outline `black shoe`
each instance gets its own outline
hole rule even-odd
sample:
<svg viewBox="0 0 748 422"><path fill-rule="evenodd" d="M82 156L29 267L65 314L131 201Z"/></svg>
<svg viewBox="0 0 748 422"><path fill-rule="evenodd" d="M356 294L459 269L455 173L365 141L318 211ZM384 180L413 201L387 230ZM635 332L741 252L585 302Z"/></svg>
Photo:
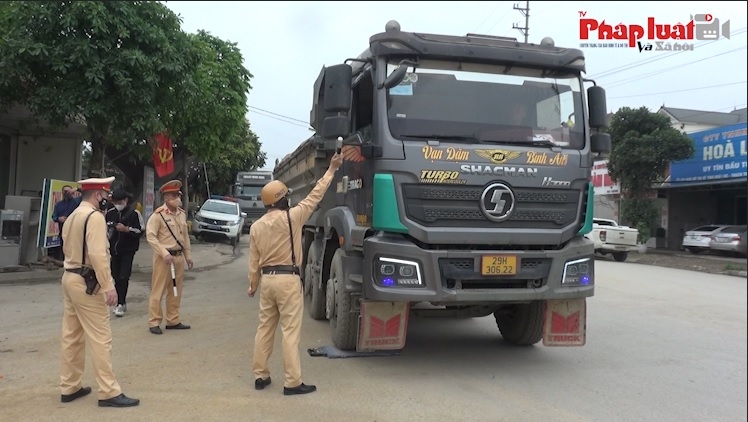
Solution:
<svg viewBox="0 0 748 422"><path fill-rule="evenodd" d="M284 387L284 395L293 395L306 394L311 393L316 391L316 385L306 385L303 383L298 386L292 388Z"/></svg>
<svg viewBox="0 0 748 422"><path fill-rule="evenodd" d="M188 325L184 324L180 322L181 323L179 323L175 325L170 325L172 326L166 325L165 328L168 329L177 329L179 330L184 329L188 329L192 328Z"/></svg>
<svg viewBox="0 0 748 422"><path fill-rule="evenodd" d="M158 334L158 335L162 334L162 331L159 326L155 326L149 328L150 333L154 334Z"/></svg>
<svg viewBox="0 0 748 422"><path fill-rule="evenodd" d="M135 399L127 397L123 394L114 397L106 400L98 400L98 407L129 407L136 406L140 403L139 399Z"/></svg>
<svg viewBox="0 0 748 422"><path fill-rule="evenodd" d="M256 379L255 382L255 389L257 390L261 390L265 388L267 386L271 384L271 379L269 376L268 378L264 380L260 378Z"/></svg>
<svg viewBox="0 0 748 422"><path fill-rule="evenodd" d="M61 402L66 403L71 402L76 399L88 395L92 391L90 387L81 387L77 392L67 395L61 395Z"/></svg>

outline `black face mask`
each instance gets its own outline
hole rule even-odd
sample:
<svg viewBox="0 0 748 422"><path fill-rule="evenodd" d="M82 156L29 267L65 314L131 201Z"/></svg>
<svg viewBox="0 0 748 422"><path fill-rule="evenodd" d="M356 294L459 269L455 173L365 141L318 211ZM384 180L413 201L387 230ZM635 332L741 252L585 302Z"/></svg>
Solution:
<svg viewBox="0 0 748 422"><path fill-rule="evenodd" d="M99 201L99 209L102 210L106 210L108 202L108 200L106 197L102 197Z"/></svg>

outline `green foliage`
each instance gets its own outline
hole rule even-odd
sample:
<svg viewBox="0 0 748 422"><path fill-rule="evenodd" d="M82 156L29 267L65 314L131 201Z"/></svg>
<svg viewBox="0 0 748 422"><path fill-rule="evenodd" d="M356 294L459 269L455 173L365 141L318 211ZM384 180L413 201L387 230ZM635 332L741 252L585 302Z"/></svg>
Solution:
<svg viewBox="0 0 748 422"><path fill-rule="evenodd" d="M659 211L653 200L646 198L640 198L635 197L625 199L621 204L621 215L622 219L632 223L639 231L640 242L644 244L651 236L651 229L656 223L659 217ZM641 230L640 226L646 227L646 231ZM644 242L640 241L644 238Z"/></svg>
<svg viewBox="0 0 748 422"><path fill-rule="evenodd" d="M185 148L200 161L212 161L220 158L233 149L229 141L246 136L245 117L248 111L247 104L247 96L250 86L251 73L244 67L242 54L235 43L226 42L203 31L190 36L190 47L199 60L186 79L184 86L173 96L172 113L167 124L173 139ZM252 135L250 142L257 139Z"/></svg>
<svg viewBox="0 0 748 422"><path fill-rule="evenodd" d="M624 106L615 113L608 131L612 138L613 144L608 166L610 177L621 185L621 189L631 196L640 197L650 190L654 183L661 180L672 161L684 160L692 157L695 151L693 141L683 133L673 128L668 117L660 114L650 112L645 106L635 110Z"/></svg>
<svg viewBox="0 0 748 422"><path fill-rule="evenodd" d="M261 151L261 144L256 135L252 132L248 121L244 121L242 134L231 138L226 143L216 158L206 163L211 194L225 195L229 194L237 173L241 171L252 171L264 166L266 161L266 154ZM197 179L192 187L193 192L207 192L204 176L200 168L201 177Z"/></svg>
<svg viewBox="0 0 748 422"><path fill-rule="evenodd" d="M180 83L186 70L193 66L198 57L190 52L188 37L182 32L180 19L162 3L147 1L88 2L80 1L49 1L27 2L16 1L8 3L0 21L0 75L0 98L9 103L19 103L28 106L35 115L55 125L65 125L75 121L86 124L94 157L99 158L105 142L148 137L164 129L164 103Z"/></svg>
<svg viewBox="0 0 748 422"><path fill-rule="evenodd" d="M636 225L636 229L638 230L638 236L637 240L639 244L646 244L651 237L651 232L650 228L646 223L642 222L638 222Z"/></svg>

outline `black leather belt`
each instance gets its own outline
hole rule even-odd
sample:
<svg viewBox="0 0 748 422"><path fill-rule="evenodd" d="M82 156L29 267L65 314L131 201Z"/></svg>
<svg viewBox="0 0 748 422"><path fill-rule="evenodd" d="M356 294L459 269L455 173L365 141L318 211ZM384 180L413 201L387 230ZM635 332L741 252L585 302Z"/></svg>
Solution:
<svg viewBox="0 0 748 422"><path fill-rule="evenodd" d="M276 266L266 266L261 268L262 274L275 274L296 275L300 275L300 271L298 267L291 265L280 265Z"/></svg>
<svg viewBox="0 0 748 422"><path fill-rule="evenodd" d="M172 250L168 250L169 254L173 256L178 256L182 255L182 250L178 250L174 251Z"/></svg>

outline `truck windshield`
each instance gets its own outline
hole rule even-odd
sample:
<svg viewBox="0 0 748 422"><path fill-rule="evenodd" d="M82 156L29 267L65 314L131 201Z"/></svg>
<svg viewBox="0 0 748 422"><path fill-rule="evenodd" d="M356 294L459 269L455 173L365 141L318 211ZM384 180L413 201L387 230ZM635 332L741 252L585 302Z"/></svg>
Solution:
<svg viewBox="0 0 748 422"><path fill-rule="evenodd" d="M399 139L443 139L459 142L509 144L530 144L534 146L555 146L570 149L584 148L584 115L579 75L563 72L506 66L422 60L418 66L410 68L403 82L389 90L387 98L389 128L393 136ZM388 74L395 70L397 63L388 63Z"/></svg>
<svg viewBox="0 0 748 422"><path fill-rule="evenodd" d="M235 189L236 191L235 196L244 199L251 197L259 197L262 187L263 186L236 185Z"/></svg>

